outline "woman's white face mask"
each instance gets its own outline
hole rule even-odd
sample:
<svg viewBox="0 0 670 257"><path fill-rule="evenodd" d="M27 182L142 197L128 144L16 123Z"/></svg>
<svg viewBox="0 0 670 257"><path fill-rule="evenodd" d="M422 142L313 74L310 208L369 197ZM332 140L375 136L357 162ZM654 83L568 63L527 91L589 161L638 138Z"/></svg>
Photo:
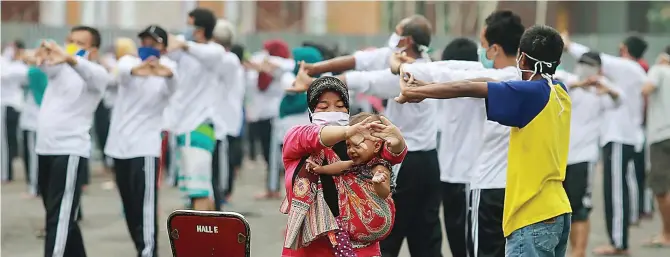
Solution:
<svg viewBox="0 0 670 257"><path fill-rule="evenodd" d="M576 64L574 72L581 79L586 79L596 75L598 75L598 68L593 66L579 63L577 64Z"/></svg>
<svg viewBox="0 0 670 257"><path fill-rule="evenodd" d="M342 112L317 112L311 114L313 124L320 125L341 126L345 126L349 124L349 114Z"/></svg>

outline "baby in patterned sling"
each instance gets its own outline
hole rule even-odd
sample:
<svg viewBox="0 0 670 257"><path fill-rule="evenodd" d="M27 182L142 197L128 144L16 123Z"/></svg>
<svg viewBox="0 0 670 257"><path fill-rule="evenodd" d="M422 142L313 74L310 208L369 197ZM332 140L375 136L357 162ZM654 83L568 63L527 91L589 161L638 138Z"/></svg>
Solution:
<svg viewBox="0 0 670 257"><path fill-rule="evenodd" d="M347 154L352 160L341 161L321 166L311 159L307 159L306 164L307 171L322 175L328 175L339 176L341 182L337 184L339 195L339 204L340 214L337 220L340 227L340 232L335 234L335 238L331 238L336 248L336 256L352 256L344 253L351 252L352 248L366 247L372 244L377 244L389 234L392 228L395 214L395 206L391 197L392 189L391 182L394 181L390 163L380 157L380 152L383 146L383 140L372 140L373 137L360 138L364 143L347 141ZM378 115L363 112L351 117L349 125L354 125L361 122L369 117L380 120Z"/></svg>

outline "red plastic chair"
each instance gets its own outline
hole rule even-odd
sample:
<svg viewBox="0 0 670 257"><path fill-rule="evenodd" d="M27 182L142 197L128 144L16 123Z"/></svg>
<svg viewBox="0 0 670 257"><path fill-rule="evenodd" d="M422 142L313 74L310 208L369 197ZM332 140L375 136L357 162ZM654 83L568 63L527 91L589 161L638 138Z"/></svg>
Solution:
<svg viewBox="0 0 670 257"><path fill-rule="evenodd" d="M170 214L168 218L168 231L173 257L250 257L250 228L248 223L244 217L238 213L230 212L198 211L178 210Z"/></svg>

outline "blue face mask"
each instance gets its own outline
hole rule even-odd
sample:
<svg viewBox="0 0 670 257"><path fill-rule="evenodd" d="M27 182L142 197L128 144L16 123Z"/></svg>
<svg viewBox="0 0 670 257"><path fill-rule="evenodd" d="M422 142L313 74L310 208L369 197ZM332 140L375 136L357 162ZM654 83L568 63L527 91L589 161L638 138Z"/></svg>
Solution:
<svg viewBox="0 0 670 257"><path fill-rule="evenodd" d="M183 34L186 41L193 41L194 39L193 33L195 32L195 27L191 25L188 25L186 29L184 30Z"/></svg>
<svg viewBox="0 0 670 257"><path fill-rule="evenodd" d="M483 48L479 48L478 53L479 60L482 64L484 68L491 69L494 67L494 60L492 60L488 59L487 54L487 49Z"/></svg>
<svg viewBox="0 0 670 257"><path fill-rule="evenodd" d="M156 58L160 58L160 51L157 49L153 47L141 47L139 48L138 49L138 56L142 59L140 60L144 61L150 57L153 56Z"/></svg>

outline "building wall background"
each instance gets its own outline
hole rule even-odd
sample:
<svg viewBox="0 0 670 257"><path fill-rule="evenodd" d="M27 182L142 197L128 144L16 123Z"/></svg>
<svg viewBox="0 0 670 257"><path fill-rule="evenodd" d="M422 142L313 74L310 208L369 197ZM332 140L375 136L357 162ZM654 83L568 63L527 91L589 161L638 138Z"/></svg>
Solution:
<svg viewBox="0 0 670 257"><path fill-rule="evenodd" d="M547 9L543 12L546 24L561 29L568 29L574 33L627 33L632 31L655 34L670 33L670 1L501 1L452 1L446 2L424 1L334 1L316 0L294 1L215 1L193 0L167 1L117 1L105 0L87 1L55 0L51 1L1 1L2 21L29 22L53 26L60 26L81 24L117 28L137 29L152 23L160 24L170 29L182 29L185 23L187 11L199 6L212 9L217 15L232 20L244 33L285 31L320 34L333 33L358 35L389 32L400 19L414 13L424 14L433 24L436 34L474 35L481 26L486 15L496 9L511 9L518 13L526 25L536 24L538 3L546 3Z"/></svg>
<svg viewBox="0 0 670 257"><path fill-rule="evenodd" d="M494 9L511 9L518 13L527 26L534 24L538 13L538 3L534 1L490 1L486 2L464 1L435 2L417 1L338 1L310 0L298 2L258 1L206 1L192 0L170 1L55 1L1 1L2 19L2 37L4 41L19 38L31 43L41 38L63 39L71 26L82 24L96 26L103 32L103 44L109 45L114 37L123 36L134 38L138 30L150 24L159 24L176 33L185 28L187 12L198 6L212 9L218 16L226 18L238 26L239 40L252 50L260 48L263 40L280 37L292 45L297 45L306 40L311 40L351 51L357 49L385 44L396 23L406 16L416 13L422 14L433 22L435 35L432 45L438 51L455 36L465 36L475 38L485 18ZM561 30L568 29L576 40L610 53L616 53L620 41L630 32L641 32L651 45L646 58L653 62L657 53L670 43L670 2L628 1L546 1L545 23Z"/></svg>

